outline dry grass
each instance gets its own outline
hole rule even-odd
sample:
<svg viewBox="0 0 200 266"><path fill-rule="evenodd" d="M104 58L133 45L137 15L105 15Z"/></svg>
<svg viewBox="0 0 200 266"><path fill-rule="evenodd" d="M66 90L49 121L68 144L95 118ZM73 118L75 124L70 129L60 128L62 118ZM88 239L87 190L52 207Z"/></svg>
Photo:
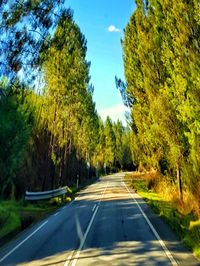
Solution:
<svg viewBox="0 0 200 266"><path fill-rule="evenodd" d="M200 218L200 182L196 185L195 189L195 193L193 194L189 191L183 191L183 201L180 201L179 196L178 190L176 184L170 182L170 178L166 176L161 176L159 172L153 171L149 172L137 172L133 173L131 179L136 181L137 180L142 180L145 182L147 189L159 194L163 199L172 203L174 207L178 209L178 211L182 214L187 214L193 212L194 212L196 216Z"/></svg>

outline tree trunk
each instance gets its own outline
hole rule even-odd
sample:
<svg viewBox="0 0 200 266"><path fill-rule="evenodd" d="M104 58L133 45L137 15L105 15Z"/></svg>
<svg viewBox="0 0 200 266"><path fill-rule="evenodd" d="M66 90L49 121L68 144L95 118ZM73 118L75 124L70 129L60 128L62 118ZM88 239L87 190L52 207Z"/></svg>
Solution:
<svg viewBox="0 0 200 266"><path fill-rule="evenodd" d="M177 175L178 189L179 194L179 198L182 202L183 198L182 183L180 172L180 167L178 162L177 165L177 170L176 168Z"/></svg>
<svg viewBox="0 0 200 266"><path fill-rule="evenodd" d="M49 177L51 181L51 187L52 191L54 189L55 177L55 165L53 163L52 158L52 154L56 151L54 150L55 148L55 139L54 135L55 131L54 132L55 128L55 125L57 113L57 109L56 106L54 111L53 126L53 132L51 134L51 139L50 144L51 148L50 159L49 157L50 161L50 168L49 175L50 173Z"/></svg>

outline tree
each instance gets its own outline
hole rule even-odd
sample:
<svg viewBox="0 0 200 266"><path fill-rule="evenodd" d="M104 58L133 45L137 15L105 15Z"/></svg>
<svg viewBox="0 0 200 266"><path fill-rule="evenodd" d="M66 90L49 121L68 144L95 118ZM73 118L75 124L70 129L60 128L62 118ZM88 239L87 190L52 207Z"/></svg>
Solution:
<svg viewBox="0 0 200 266"><path fill-rule="evenodd" d="M16 92L14 89L7 85L7 81L4 79L1 83L2 89L5 99L0 101L0 170L0 194L2 198L15 198L17 181L19 170L22 166L24 161L29 140L31 131L31 110L27 108L26 102L24 102L24 95L20 91L21 89L18 84L15 84Z"/></svg>
<svg viewBox="0 0 200 266"><path fill-rule="evenodd" d="M52 1L54 0L37 0L39 1L25 0L23 1L17 0L15 1L1 1L0 14L1 25L0 28L0 52L1 50L0 65L1 75L5 75L11 79L9 80L15 80L18 73L21 73L20 76L24 80L30 85L32 78L35 77L38 69L44 59L45 52L49 46L50 37L64 9L64 0ZM43 57L40 57L42 53Z"/></svg>
<svg viewBox="0 0 200 266"><path fill-rule="evenodd" d="M104 124L100 117L98 117L98 132L97 139L98 139L95 151L93 158L94 163L96 166L99 173L103 172L105 160L105 129Z"/></svg>
<svg viewBox="0 0 200 266"><path fill-rule="evenodd" d="M112 166L113 166L115 162L115 158L116 142L115 135L113 129L113 125L111 120L110 117L107 117L105 124L105 134L104 132L105 136L105 163L109 170L112 170Z"/></svg>
<svg viewBox="0 0 200 266"><path fill-rule="evenodd" d="M43 67L45 84L45 101L44 110L50 135L49 156L49 167L52 179L52 188L55 183L55 175L59 176L59 180L63 180L66 175L67 159L72 152L76 155L78 162L78 176L83 158L89 165L95 148L95 133L97 126L97 115L95 110L95 106L92 100L92 94L89 88L89 64L86 59L86 52L87 50L85 38L77 25L73 19L72 13L69 10L63 14L51 42L47 57ZM92 136L93 141L89 141Z"/></svg>
<svg viewBox="0 0 200 266"><path fill-rule="evenodd" d="M123 167L123 162L124 150L123 135L125 135L125 131L121 121L120 123L119 119L117 122L118 123L113 123L113 130L115 137L115 166L122 170Z"/></svg>
<svg viewBox="0 0 200 266"><path fill-rule="evenodd" d="M199 172L197 150L195 147L199 147L199 136L198 129L199 119L196 115L199 109L199 97L195 97L199 88L199 83L197 78L199 74L199 40L198 36L199 28L199 15L192 16L197 13L197 9L199 5L196 1L190 2L173 2L156 0L149 2L140 0L136 3L137 7L131 18L129 23L126 28L123 44L125 74L127 83L127 87L124 89L129 98L134 99L132 110L132 123L134 135L134 148L138 157L139 162L146 166L159 169L164 161L168 161L166 171L173 171L177 176L177 182L179 189L180 199L182 199L182 182L192 185L192 179L188 180L187 168L191 170L191 166L193 163L193 172L195 183L197 180L197 172Z"/></svg>

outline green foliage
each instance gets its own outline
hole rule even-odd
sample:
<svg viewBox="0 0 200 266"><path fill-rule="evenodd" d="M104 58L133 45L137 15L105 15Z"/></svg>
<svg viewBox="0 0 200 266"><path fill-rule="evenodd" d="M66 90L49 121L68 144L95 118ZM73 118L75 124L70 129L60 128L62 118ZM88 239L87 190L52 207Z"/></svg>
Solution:
<svg viewBox="0 0 200 266"><path fill-rule="evenodd" d="M79 179L79 185L97 174L96 167L101 173L105 165L112 171L129 167L132 163L129 145L130 137L130 130L125 130L120 122L114 123L108 118L105 124L99 119L93 100L93 86L90 82L89 68L91 63L86 60L87 45L86 40L73 18L71 9L62 9L63 1L26 1L14 1L10 6L2 2L0 17L2 21L0 32L5 29L0 38L1 58L5 63L0 72L7 78L2 78L0 93L0 192L1 198L15 198L20 199L24 194L26 190L43 191L73 184ZM33 82L32 77L38 77Z"/></svg>
<svg viewBox="0 0 200 266"><path fill-rule="evenodd" d="M39 0L35 1L29 0L23 1L12 1L8 3L7 1L1 1L1 8L0 17L1 23L0 34L1 64L0 62L1 74L4 75L9 76L9 78L15 80L19 71L24 72L23 76L21 75L22 79L26 81L30 86L31 79L36 76L38 68L44 59L44 55L49 46L49 37L57 24L60 17L63 12L67 12L64 6L64 0L52 1L54 0ZM41 57L41 52L43 57Z"/></svg>
<svg viewBox="0 0 200 266"><path fill-rule="evenodd" d="M107 166L111 168L111 167L114 163L115 158L116 140L111 119L108 116L105 123L105 162Z"/></svg>
<svg viewBox="0 0 200 266"><path fill-rule="evenodd" d="M95 155L93 159L95 164L96 164L97 169L100 170L104 167L105 155L105 131L104 133L105 128L103 123L100 117L98 119L98 143L95 151Z"/></svg>
<svg viewBox="0 0 200 266"><path fill-rule="evenodd" d="M11 212L10 214L9 212L9 219L5 221L6 220L2 220L2 215L0 218L2 223L0 231L0 237L2 238L8 234L16 230L16 231L20 229L21 224L20 223L20 217L15 213Z"/></svg>
<svg viewBox="0 0 200 266"><path fill-rule="evenodd" d="M199 6L197 1L190 2L176 1L164 1L157 0L148 2L147 7L142 0L135 3L137 7L132 15L126 28L123 43L125 75L127 83L122 92L122 96L126 93L127 97L132 103L132 127L133 131L132 140L132 153L135 161L141 166L148 168L160 169L161 162L165 161L165 172L176 174L180 195L182 198L182 182L184 187L189 187L196 195L200 192L196 191L195 186L199 178L199 139L200 141L199 128L200 120L199 115L200 97L199 99L200 84L198 79L200 66L199 45L199 40L198 33L200 29L199 21L199 17L194 16ZM184 168L192 169L192 172L187 171L183 171Z"/></svg>
<svg viewBox="0 0 200 266"><path fill-rule="evenodd" d="M0 170L1 168L0 176L0 180L1 188L0 192L2 197L15 197L15 192L16 178L19 170L22 166L26 152L31 130L30 129L31 124L29 120L31 115L27 105L24 101L23 91L15 92L13 87L5 86L1 88L5 94L5 101L0 104Z"/></svg>
<svg viewBox="0 0 200 266"><path fill-rule="evenodd" d="M21 201L22 202L10 201L0 201L0 237L2 238L8 234L18 232L26 226L30 225L28 219L32 222L34 221L35 223L38 219L39 220L55 210L55 208L52 204L47 202L42 204L34 204L34 205L29 203L25 204Z"/></svg>
<svg viewBox="0 0 200 266"><path fill-rule="evenodd" d="M46 59L43 65L45 85L44 104L42 114L47 124L47 129L50 133L49 162L49 168L53 169L51 173L52 182L51 187L57 186L59 184L66 183L67 163L66 165L67 158L73 153L79 166L75 174L73 174L75 179L80 170L80 165L83 165L82 160L84 160L84 167L87 171L86 167L92 164L92 159L96 146L98 133L98 118L92 98L92 94L89 83L89 64L86 59L86 41L79 28L74 21L71 12L66 12L61 17L50 45ZM59 180L54 179L55 174Z"/></svg>
<svg viewBox="0 0 200 266"><path fill-rule="evenodd" d="M131 133L129 127L125 128L120 121L114 122L110 121L112 120L108 116L104 124L99 117L98 138L98 145L96 146L96 150L94 156L94 163L100 173L104 173L121 170L131 170L133 167L131 150L130 149L130 143Z"/></svg>
<svg viewBox="0 0 200 266"><path fill-rule="evenodd" d="M115 157L115 164L117 164L121 166L123 166L124 152L123 138L125 134L125 131L123 126L121 122L118 119L117 123L114 123L113 126L113 130L115 138L115 147L114 151Z"/></svg>

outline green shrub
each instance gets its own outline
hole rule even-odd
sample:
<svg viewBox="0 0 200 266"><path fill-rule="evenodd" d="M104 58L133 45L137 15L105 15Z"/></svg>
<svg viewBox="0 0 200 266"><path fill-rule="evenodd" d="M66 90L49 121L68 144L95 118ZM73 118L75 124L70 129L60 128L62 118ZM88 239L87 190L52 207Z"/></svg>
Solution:
<svg viewBox="0 0 200 266"><path fill-rule="evenodd" d="M21 225L20 218L18 214L14 212L10 212L9 217L10 218L6 220L8 221L1 227L0 228L0 237L3 237L9 233L18 229L20 229Z"/></svg>

